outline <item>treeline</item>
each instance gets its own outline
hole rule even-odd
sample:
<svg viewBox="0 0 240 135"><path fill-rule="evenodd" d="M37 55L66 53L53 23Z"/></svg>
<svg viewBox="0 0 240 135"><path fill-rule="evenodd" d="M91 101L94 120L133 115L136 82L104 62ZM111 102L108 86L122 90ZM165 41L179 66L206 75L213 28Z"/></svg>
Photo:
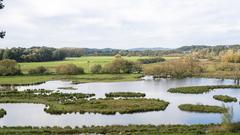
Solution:
<svg viewBox="0 0 240 135"><path fill-rule="evenodd" d="M65 59L66 56L65 55L61 50L53 48L45 47L38 47L26 48L22 48L18 47L20 48L2 49L0 51L0 60L7 59L12 59L17 61L18 62L36 62L53 61L61 60Z"/></svg>
<svg viewBox="0 0 240 135"><path fill-rule="evenodd" d="M190 57L186 57L179 59L175 60L167 61L157 65L146 66L144 69L144 74L147 75L152 75L156 78L179 78L190 77L196 74L203 72L203 68L199 65L199 61Z"/></svg>
<svg viewBox="0 0 240 135"><path fill-rule="evenodd" d="M114 56L118 54L122 56L156 56L171 55L176 56L182 53L180 52L172 50L163 51L165 50L153 51L148 50L144 51L134 51L124 50L105 48L107 49L99 49L79 48L59 48L61 49L46 47L41 47L21 48L22 47L17 48L13 47L15 48L5 49L0 49L0 60L7 59L12 59L17 61L18 62L35 62L54 61L63 60L67 57L71 57L92 56Z"/></svg>

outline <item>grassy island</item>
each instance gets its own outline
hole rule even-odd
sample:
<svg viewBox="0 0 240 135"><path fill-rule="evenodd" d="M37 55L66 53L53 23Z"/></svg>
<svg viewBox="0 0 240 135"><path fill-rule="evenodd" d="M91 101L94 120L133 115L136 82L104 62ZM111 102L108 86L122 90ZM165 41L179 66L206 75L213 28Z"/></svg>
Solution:
<svg viewBox="0 0 240 135"><path fill-rule="evenodd" d="M145 97L146 96L145 93L141 93L129 92L113 92L105 94L106 97L122 97L126 98L137 97Z"/></svg>
<svg viewBox="0 0 240 135"><path fill-rule="evenodd" d="M192 94L200 94L205 93L211 91L215 89L224 89L233 88L240 89L240 86L238 85L215 85L213 86L195 86L183 87L171 88L167 91L169 92L174 93Z"/></svg>
<svg viewBox="0 0 240 135"><path fill-rule="evenodd" d="M183 104L179 106L179 109L183 111L194 112L209 113L225 113L229 110L226 108L218 106L202 105L185 104L184 104Z"/></svg>
<svg viewBox="0 0 240 135"><path fill-rule="evenodd" d="M214 99L225 102L237 102L237 98L228 96L226 95L217 95L213 96Z"/></svg>
<svg viewBox="0 0 240 135"><path fill-rule="evenodd" d="M141 112L154 111L165 110L169 103L165 101L157 99L115 99L87 99L90 97L94 96L94 94L89 94L77 93L73 94L53 93L42 91L24 91L22 92L18 91L0 91L0 103L37 103L46 105L45 111L52 114L58 114L78 112L83 113L88 112L106 114L114 114L118 112L122 114L129 113Z"/></svg>

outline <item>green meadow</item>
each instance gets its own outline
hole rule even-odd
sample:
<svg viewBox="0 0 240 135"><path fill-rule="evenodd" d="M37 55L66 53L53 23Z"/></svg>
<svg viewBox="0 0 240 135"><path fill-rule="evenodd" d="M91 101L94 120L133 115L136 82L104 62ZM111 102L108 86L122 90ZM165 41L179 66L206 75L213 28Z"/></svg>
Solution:
<svg viewBox="0 0 240 135"><path fill-rule="evenodd" d="M91 66L95 65L93 64L97 64L104 65L109 63L116 57L112 56L88 56L86 57L82 57L66 58L65 60L61 61L43 62L36 62L24 63L20 63L21 68L24 73L25 73L30 70L30 69L35 68L39 66L43 66L47 68L51 71L54 71L56 67L62 64L74 64L85 69L85 73L86 71L88 73ZM152 57L143 57L133 56L131 57L121 57L123 58L130 61L136 61L139 59L150 58ZM162 57L165 58L166 60L175 59L178 57Z"/></svg>

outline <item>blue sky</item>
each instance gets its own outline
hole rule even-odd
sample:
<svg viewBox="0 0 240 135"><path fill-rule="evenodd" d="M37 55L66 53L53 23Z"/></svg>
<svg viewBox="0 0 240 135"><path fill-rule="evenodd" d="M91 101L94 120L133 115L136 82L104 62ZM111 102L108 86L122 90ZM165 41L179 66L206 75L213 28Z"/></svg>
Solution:
<svg viewBox="0 0 240 135"><path fill-rule="evenodd" d="M0 41L0 48L13 47L47 46L56 47L77 47L100 48L123 48L150 47L160 47L173 48L185 45L200 44L212 45L225 44L236 44L240 43L240 0L5 0L4 3L6 7L0 11L0 29L6 30L7 34L6 38Z"/></svg>

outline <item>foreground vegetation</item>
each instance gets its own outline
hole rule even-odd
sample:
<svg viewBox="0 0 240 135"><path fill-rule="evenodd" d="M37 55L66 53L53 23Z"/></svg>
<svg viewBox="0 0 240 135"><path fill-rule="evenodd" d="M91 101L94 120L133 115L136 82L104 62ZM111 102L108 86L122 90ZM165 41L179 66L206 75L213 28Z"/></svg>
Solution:
<svg viewBox="0 0 240 135"><path fill-rule="evenodd" d="M0 134L9 135L16 135L20 134L29 135L35 134L42 135L63 134L67 135L84 134L103 134L114 135L119 134L128 135L133 134L150 135L148 134L155 135L160 135L158 134L165 135L194 135L198 134L217 135L221 134L232 135L238 135L240 130L240 123L236 123L231 125L234 127L229 131L224 130L221 125L213 125L215 124L207 125L157 125L159 126L151 125L134 125L122 126L118 125L106 126L97 126L85 127L85 126L81 128L77 127L73 128L69 127L62 128L60 127L1 127L0 130Z"/></svg>
<svg viewBox="0 0 240 135"><path fill-rule="evenodd" d="M237 102L237 98L228 96L226 95L214 95L213 98L220 101L227 102Z"/></svg>
<svg viewBox="0 0 240 135"><path fill-rule="evenodd" d="M0 109L0 118L3 118L7 113L4 109Z"/></svg>
<svg viewBox="0 0 240 135"><path fill-rule="evenodd" d="M122 97L126 98L133 97L145 97L146 96L145 93L141 93L129 92L113 92L109 93L106 93L105 96L108 97Z"/></svg>
<svg viewBox="0 0 240 135"><path fill-rule="evenodd" d="M87 98L94 96L94 94L87 94L77 93L73 94L55 93L51 93L48 91L37 91L39 90L32 91L30 90L21 92L14 90L11 91L9 90L4 91L3 89L0 93L0 103L37 103L46 105L45 111L52 114L58 114L78 112L83 113L88 112L106 114L114 114L118 112L122 114L127 113L141 112L154 111L165 110L169 103L165 101L157 99L115 99L92 99L88 100Z"/></svg>
<svg viewBox="0 0 240 135"><path fill-rule="evenodd" d="M139 80L142 75L140 74L85 74L81 75L46 75L36 76L38 75L30 76L4 76L0 77L0 85L26 85L37 84L52 80L61 80L72 81L75 83L97 82L113 82L132 81Z"/></svg>
<svg viewBox="0 0 240 135"><path fill-rule="evenodd" d="M215 89L223 89L234 88L239 89L240 87L239 85L215 85L213 86L195 86L183 87L171 88L167 91L173 93L177 93L190 94L200 94L211 91Z"/></svg>
<svg viewBox="0 0 240 135"><path fill-rule="evenodd" d="M185 104L184 104L180 105L179 104L179 109L183 111L194 112L210 113L227 113L228 109L223 107L218 106L202 105Z"/></svg>

